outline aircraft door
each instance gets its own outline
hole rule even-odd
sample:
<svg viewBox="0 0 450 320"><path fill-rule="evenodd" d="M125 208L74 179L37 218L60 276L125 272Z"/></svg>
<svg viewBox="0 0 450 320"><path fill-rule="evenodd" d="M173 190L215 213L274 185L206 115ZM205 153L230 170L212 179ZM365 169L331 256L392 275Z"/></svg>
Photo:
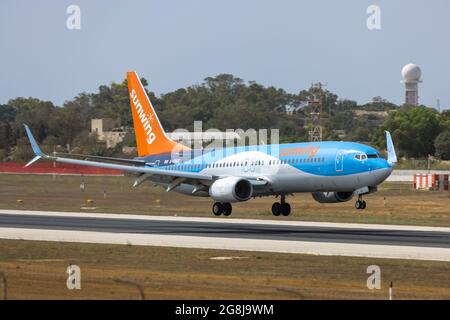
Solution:
<svg viewBox="0 0 450 320"><path fill-rule="evenodd" d="M246 158L244 162L244 164L242 168L243 172L248 172L249 170L250 162L248 158Z"/></svg>
<svg viewBox="0 0 450 320"><path fill-rule="evenodd" d="M335 169L338 173L339 172L343 171L343 166L344 154L344 150L338 150L336 154L335 165Z"/></svg>

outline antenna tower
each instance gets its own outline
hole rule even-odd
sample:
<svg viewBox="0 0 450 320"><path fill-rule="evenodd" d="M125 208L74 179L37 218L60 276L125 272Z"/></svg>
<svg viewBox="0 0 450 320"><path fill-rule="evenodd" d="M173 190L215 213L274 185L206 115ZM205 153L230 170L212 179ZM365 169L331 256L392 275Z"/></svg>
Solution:
<svg viewBox="0 0 450 320"><path fill-rule="evenodd" d="M322 118L321 120L322 108L323 92L322 87L324 86L320 83L315 83L311 85L309 98L308 105L310 109L309 126L310 131L309 132L309 141L322 141Z"/></svg>

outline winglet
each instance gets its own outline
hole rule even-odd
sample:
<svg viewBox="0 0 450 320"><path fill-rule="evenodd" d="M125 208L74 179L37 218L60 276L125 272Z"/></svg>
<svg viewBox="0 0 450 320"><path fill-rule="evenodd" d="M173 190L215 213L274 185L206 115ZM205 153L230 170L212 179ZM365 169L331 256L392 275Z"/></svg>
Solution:
<svg viewBox="0 0 450 320"><path fill-rule="evenodd" d="M24 126L29 140L33 150L36 156L29 162L24 166L27 167L29 166L43 157L47 157L46 156L40 149L29 128L25 123Z"/></svg>
<svg viewBox="0 0 450 320"><path fill-rule="evenodd" d="M388 155L387 162L391 165L397 163L397 158L390 132L389 131L385 131L386 135L386 139L387 151Z"/></svg>
<svg viewBox="0 0 450 320"><path fill-rule="evenodd" d="M36 156L30 161L24 166L27 167L31 165L35 162L41 159L42 157L38 155L39 156Z"/></svg>

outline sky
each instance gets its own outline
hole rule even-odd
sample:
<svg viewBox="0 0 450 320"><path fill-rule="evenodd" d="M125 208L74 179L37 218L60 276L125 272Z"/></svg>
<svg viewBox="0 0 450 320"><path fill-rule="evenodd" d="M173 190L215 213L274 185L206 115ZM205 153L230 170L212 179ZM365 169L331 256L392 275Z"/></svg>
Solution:
<svg viewBox="0 0 450 320"><path fill-rule="evenodd" d="M0 104L16 97L36 97L60 105L82 92L97 92L99 85L121 82L127 70L135 70L149 81L149 89L159 95L179 88L202 83L204 78L223 73L230 73L245 80L282 88L291 93L306 89L314 82L322 82L331 91L340 97L355 100L362 105L378 95L397 104L404 103L404 91L401 82L401 68L408 63L416 63L421 67L423 83L419 87L419 102L435 108L439 98L441 108L450 108L450 2L446 0L421 1L417 0L322 0L310 1L288 0L162 0L158 1L86 0L42 0L38 1L0 0ZM367 26L367 9L371 4L380 7L380 29L370 30ZM66 12L69 5L76 5L81 9L80 29L67 29L67 21L71 15Z"/></svg>

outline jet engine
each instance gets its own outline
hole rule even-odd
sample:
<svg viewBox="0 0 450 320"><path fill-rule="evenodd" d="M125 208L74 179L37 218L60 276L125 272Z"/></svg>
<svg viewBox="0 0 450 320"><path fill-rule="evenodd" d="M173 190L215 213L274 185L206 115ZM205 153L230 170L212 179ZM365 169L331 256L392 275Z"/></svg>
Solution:
<svg viewBox="0 0 450 320"><path fill-rule="evenodd" d="M221 202L235 202L246 201L250 199L253 193L253 187L251 183L247 180L243 178L235 177L227 177L216 180L210 187L209 192L210 196L216 201Z"/></svg>
<svg viewBox="0 0 450 320"><path fill-rule="evenodd" d="M311 194L314 200L320 203L330 203L345 202L351 200L354 194L353 192L315 192Z"/></svg>

